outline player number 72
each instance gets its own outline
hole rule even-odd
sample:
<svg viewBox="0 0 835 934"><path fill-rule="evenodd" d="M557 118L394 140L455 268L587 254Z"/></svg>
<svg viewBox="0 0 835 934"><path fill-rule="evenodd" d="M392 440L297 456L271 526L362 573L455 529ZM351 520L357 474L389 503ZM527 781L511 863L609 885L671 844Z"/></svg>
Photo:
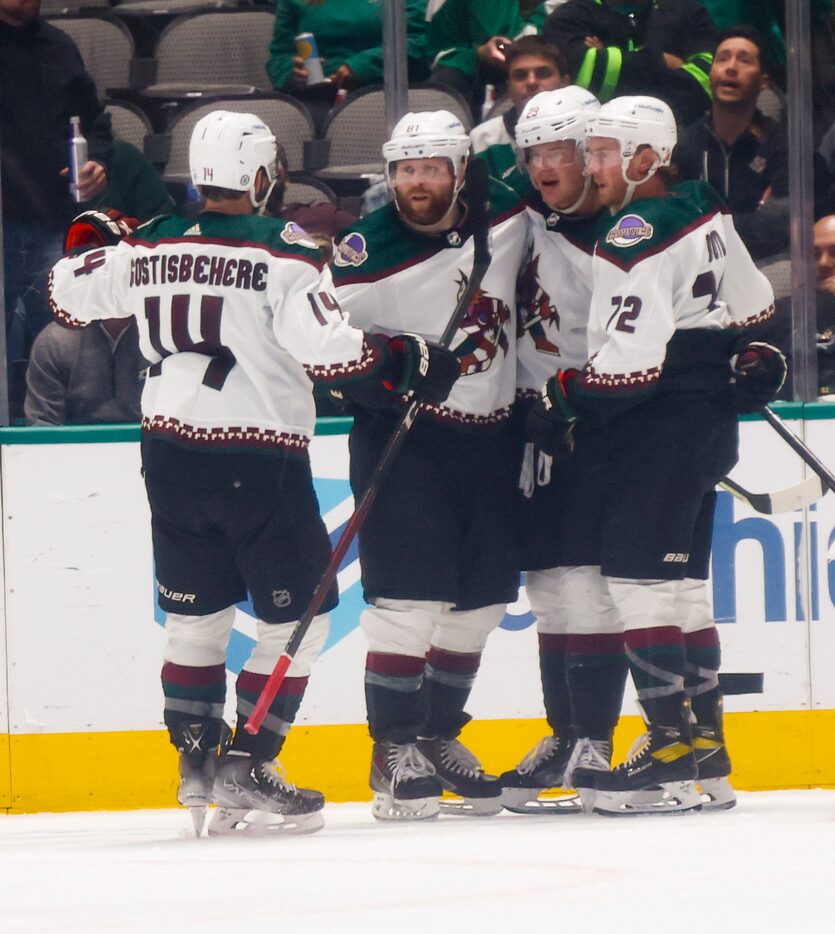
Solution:
<svg viewBox="0 0 835 934"><path fill-rule="evenodd" d="M615 329L630 334L635 332L635 326L630 323L638 317L642 308L642 300L636 296L613 296L611 302L615 309L605 325L607 332L613 320L617 317Z"/></svg>

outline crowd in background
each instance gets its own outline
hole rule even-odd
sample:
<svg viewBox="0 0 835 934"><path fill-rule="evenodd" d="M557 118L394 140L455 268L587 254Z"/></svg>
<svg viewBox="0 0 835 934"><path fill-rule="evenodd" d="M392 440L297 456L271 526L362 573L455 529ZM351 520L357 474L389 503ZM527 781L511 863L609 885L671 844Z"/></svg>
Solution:
<svg viewBox="0 0 835 934"><path fill-rule="evenodd" d="M590 89L602 102L622 94L651 94L669 102L680 124L680 142L675 160L682 177L707 179L727 202L751 255L763 262L788 250L789 226L785 16L783 0L476 0L405 0L409 83L431 81L461 93L474 119L473 150L488 162L491 172L524 195L529 182L512 138L515 119L535 92L574 83ZM63 234L70 217L88 207L114 208L142 221L176 206L158 171L137 148L113 137L102 99L106 89L96 88L72 39L41 17L39 0L0 0L0 105L6 342L12 419L30 424L79 424L138 420L143 361L137 353L135 328L102 326L72 334L51 323L45 279L63 247ZM264 38L265 69L274 88L305 103L318 126L349 91L383 82L382 4L371 0L276 0L274 33ZM811 0L815 175L815 242L818 276L818 330L821 395L828 395L835 371L832 253L835 221L835 17L833 0ZM334 206L283 205L280 199L271 206L319 236L324 246L353 215ZM89 152L79 174L79 200L73 200L68 177L67 142L70 115L80 115ZM315 35L324 80L317 81L310 62L300 56L295 39L302 32ZM790 304L784 300L781 317L786 341L790 330Z"/></svg>

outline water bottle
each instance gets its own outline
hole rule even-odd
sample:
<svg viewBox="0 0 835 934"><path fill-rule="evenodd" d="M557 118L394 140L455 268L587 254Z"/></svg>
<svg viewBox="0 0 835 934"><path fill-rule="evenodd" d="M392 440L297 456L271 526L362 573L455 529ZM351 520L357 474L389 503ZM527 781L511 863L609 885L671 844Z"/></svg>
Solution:
<svg viewBox="0 0 835 934"><path fill-rule="evenodd" d="M79 116L70 117L71 133L69 144L70 178L70 189L73 200L77 203L82 201L79 184L80 171L88 161L88 147L86 138L82 135L81 121Z"/></svg>

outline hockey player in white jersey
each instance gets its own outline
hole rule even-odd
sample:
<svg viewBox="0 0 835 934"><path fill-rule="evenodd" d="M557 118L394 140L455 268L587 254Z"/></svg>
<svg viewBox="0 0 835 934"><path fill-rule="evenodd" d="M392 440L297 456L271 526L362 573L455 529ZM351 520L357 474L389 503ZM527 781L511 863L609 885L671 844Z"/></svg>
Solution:
<svg viewBox="0 0 835 934"><path fill-rule="evenodd" d="M538 743L517 767L502 774L504 806L519 813L567 813L580 808L577 798L539 797L544 789L568 787L566 767L579 742L575 762L609 767L612 734L619 716L626 677L620 624L585 539L576 537L576 512L587 496L585 465L580 457L556 457L528 442L524 448L518 504L518 530L522 567L527 571L526 590L537 621L540 669L547 720L553 732ZM598 193L583 169L586 121L601 107L594 95L582 88L572 86L535 95L524 108L516 127L517 140L536 194L526 202L532 243L519 286L517 416L523 421L548 378L558 369L581 368L587 359L587 329L592 290L592 255L601 226Z"/></svg>
<svg viewBox="0 0 835 934"><path fill-rule="evenodd" d="M751 340L743 330L768 318L773 313L773 293L766 279L757 271L713 190L699 182L672 187L666 171L676 139L675 123L667 105L653 97L620 98L604 105L591 121L587 135L587 170L613 216L596 249L589 333L589 360L577 378L562 373L546 383L543 409L559 432L586 423L585 445L597 460L597 490L579 533L598 549L599 561L623 627L627 657L648 731L629 759L610 772L577 769L573 782L593 797L594 810L605 814L672 813L701 808L693 735L711 747L714 759L724 752L719 689L713 682L719 659L718 636L705 608L693 600L692 581L707 578L716 484L734 464L737 452L737 412L754 410L775 396L785 375L785 362L777 349ZM691 648L703 671L689 670L687 648Z"/></svg>
<svg viewBox="0 0 835 934"><path fill-rule="evenodd" d="M165 215L128 234L99 212L81 214L68 232L68 246L88 249L60 260L51 276L51 301L57 320L76 328L105 317L136 316L143 356L151 363L142 397L142 463L149 500L160 607L168 613L162 677L165 725L180 756L179 801L192 809L198 834L209 803L217 804L209 833L255 830L311 832L322 826L323 795L288 783L275 760L299 708L312 666L327 636L328 614L339 598L334 587L311 626L258 735L249 735L242 727L330 559L330 546L313 487L307 450L316 422L311 379L384 400L405 391L442 401L458 374L454 356L409 335L392 342L349 326L334 297L330 272L322 267L318 250L295 223L254 215L267 200L276 172L276 139L256 115L214 111L196 123L190 145L191 179L205 199L205 209L195 220ZM226 685L226 654L237 604L252 595L259 639L236 682L238 728L232 739L223 720Z"/></svg>
<svg viewBox="0 0 835 934"><path fill-rule="evenodd" d="M365 678L368 719L374 746L370 785L375 793L373 812L379 819L414 819L435 816L444 787L463 797L466 813L488 814L500 811L500 785L456 737L470 717L463 711L488 637L517 593L519 570L512 544L513 430L510 417L515 393L515 282L527 244L522 202L505 185L491 182L492 262L450 345L460 361L460 377L445 404L427 406L416 421L386 479L358 539L364 592L371 607L362 614L362 626L369 643ZM383 150L396 201L368 215L343 234L332 264L338 297L352 324L384 335L410 330L434 341L442 334L473 268L473 231L463 182L470 141L458 118L445 111L404 115ZM400 407L385 412L357 411L351 436L351 481L356 496L361 495L402 412Z"/></svg>

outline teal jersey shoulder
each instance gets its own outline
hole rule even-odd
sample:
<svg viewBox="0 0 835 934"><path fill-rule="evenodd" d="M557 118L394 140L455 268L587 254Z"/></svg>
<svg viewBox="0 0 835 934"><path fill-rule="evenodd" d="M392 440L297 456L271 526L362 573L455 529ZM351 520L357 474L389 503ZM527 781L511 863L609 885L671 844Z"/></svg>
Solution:
<svg viewBox="0 0 835 934"><path fill-rule="evenodd" d="M722 212L722 202L710 186L699 180L675 185L665 196L640 200L626 207L609 219L598 241L598 253L612 258L620 265L630 266L648 255L654 254L684 236L703 219Z"/></svg>
<svg viewBox="0 0 835 934"><path fill-rule="evenodd" d="M188 218L172 215L158 217L139 227L135 233L134 239L154 243L170 239L204 238L230 241L232 245L255 247L261 246L273 252L298 256L321 266L321 254L304 230L293 222L280 218L265 217L257 215L230 215L213 212L205 212L194 218Z"/></svg>

